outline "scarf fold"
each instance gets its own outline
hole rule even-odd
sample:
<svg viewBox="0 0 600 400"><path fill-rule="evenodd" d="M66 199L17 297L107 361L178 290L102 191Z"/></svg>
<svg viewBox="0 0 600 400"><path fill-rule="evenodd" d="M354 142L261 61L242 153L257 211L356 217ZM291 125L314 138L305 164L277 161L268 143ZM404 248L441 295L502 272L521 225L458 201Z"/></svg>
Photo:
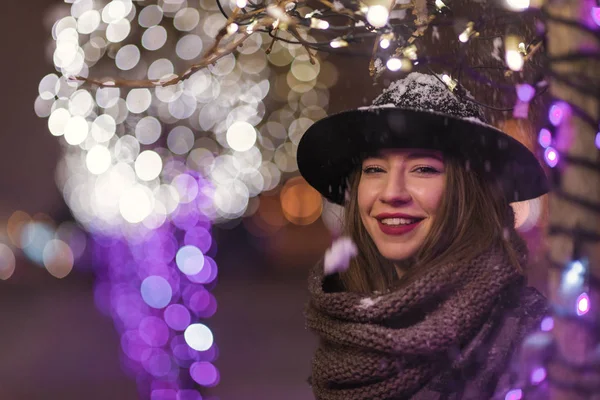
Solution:
<svg viewBox="0 0 600 400"><path fill-rule="evenodd" d="M459 369L469 361L472 352L491 330L499 312L498 304L524 276L510 263L503 249L499 246L486 251L467 263L446 265L431 271L406 286L391 292L376 296L347 292L328 292L324 290L323 265L319 264L311 271L309 282L310 301L306 310L307 326L320 337L320 344L312 363L312 383L315 396L320 400L380 400L409 398L442 370ZM518 254L521 266L526 264L526 245L515 232L511 232L511 241ZM428 307L423 317L398 326L397 322L424 310ZM432 301L437 305L430 308Z"/></svg>

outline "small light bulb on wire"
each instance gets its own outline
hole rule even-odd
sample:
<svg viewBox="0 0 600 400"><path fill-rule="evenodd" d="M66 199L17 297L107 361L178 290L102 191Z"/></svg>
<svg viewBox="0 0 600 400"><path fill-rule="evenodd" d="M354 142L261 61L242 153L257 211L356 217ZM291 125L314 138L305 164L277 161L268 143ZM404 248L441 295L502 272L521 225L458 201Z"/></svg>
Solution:
<svg viewBox="0 0 600 400"><path fill-rule="evenodd" d="M382 35L379 44L380 48L385 49L389 48L390 44L394 37L394 34L392 33L387 33Z"/></svg>
<svg viewBox="0 0 600 400"><path fill-rule="evenodd" d="M435 0L435 5L440 12L444 7L448 7L447 6L442 0Z"/></svg>
<svg viewBox="0 0 600 400"><path fill-rule="evenodd" d="M506 0L506 5L511 9L515 11L522 11L530 7L530 0Z"/></svg>
<svg viewBox="0 0 600 400"><path fill-rule="evenodd" d="M237 7L241 9L241 8L245 8L247 5L247 0L236 0L236 3Z"/></svg>
<svg viewBox="0 0 600 400"><path fill-rule="evenodd" d="M381 28L385 26L388 22L389 18L389 10L385 6L381 5L374 5L369 7L366 16L366 18L370 25L376 28Z"/></svg>
<svg viewBox="0 0 600 400"><path fill-rule="evenodd" d="M505 40L505 60L507 65L511 70L516 71L521 71L523 67L524 63L524 59L523 54L519 47L519 45L521 42L519 38L515 35L508 35Z"/></svg>
<svg viewBox="0 0 600 400"><path fill-rule="evenodd" d="M337 48L346 47L348 46L348 42L345 40L341 38L335 38L337 39L333 39L330 43L330 46L333 48Z"/></svg>
<svg viewBox="0 0 600 400"><path fill-rule="evenodd" d="M230 23L227 27L227 34L230 35L231 35L237 32L239 28L239 26L235 23Z"/></svg>
<svg viewBox="0 0 600 400"><path fill-rule="evenodd" d="M443 73L442 80L450 90L450 91L454 91L458 84L458 82L450 77L449 75Z"/></svg>
<svg viewBox="0 0 600 400"><path fill-rule="evenodd" d="M401 54L402 52L402 55L411 60L417 60L418 58L416 45L412 44L402 49Z"/></svg>
<svg viewBox="0 0 600 400"><path fill-rule="evenodd" d="M327 21L312 17L311 20L310 27L312 28L324 30L328 29L330 25L328 21Z"/></svg>
<svg viewBox="0 0 600 400"><path fill-rule="evenodd" d="M476 37L480 34L478 32L474 30L474 23L470 21L467 25L467 26L463 32L459 35L459 40L463 43L467 43L471 37Z"/></svg>
<svg viewBox="0 0 600 400"><path fill-rule="evenodd" d="M403 58L391 57L386 63L386 67L391 71L400 71L398 70L406 71L410 71L412 68L412 64L409 59Z"/></svg>
<svg viewBox="0 0 600 400"><path fill-rule="evenodd" d="M258 23L257 20L255 20L246 27L246 33L248 34L252 34L254 31L254 29Z"/></svg>

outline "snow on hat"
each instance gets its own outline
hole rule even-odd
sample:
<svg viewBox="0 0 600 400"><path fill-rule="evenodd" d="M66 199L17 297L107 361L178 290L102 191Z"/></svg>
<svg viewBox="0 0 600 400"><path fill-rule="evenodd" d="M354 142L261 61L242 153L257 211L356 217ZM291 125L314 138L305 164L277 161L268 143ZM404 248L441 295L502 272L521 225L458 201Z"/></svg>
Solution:
<svg viewBox="0 0 600 400"><path fill-rule="evenodd" d="M505 195L509 202L521 201L538 197L548 191L548 182L543 169L534 154L518 141L485 122L484 113L476 103L462 100L449 90L439 77L412 72L406 77L393 83L376 98L371 106L343 112L329 116L315 123L306 131L299 144L297 154L299 171L306 181L330 201L339 204L344 204L348 176L362 161L365 157L386 148L419 148L440 150L446 155L458 158L488 178L497 180L502 186Z"/></svg>

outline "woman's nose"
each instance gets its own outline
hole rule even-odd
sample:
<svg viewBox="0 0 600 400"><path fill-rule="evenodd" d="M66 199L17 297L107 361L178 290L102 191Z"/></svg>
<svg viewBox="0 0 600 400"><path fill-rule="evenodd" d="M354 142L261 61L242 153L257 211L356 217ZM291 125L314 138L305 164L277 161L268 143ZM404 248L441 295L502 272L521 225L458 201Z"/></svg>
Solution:
<svg viewBox="0 0 600 400"><path fill-rule="evenodd" d="M405 178L399 174L392 174L394 173L388 175L388 178L383 188L382 192L380 196L382 202L391 204L396 203L404 203L409 202L412 198L408 190L406 185Z"/></svg>

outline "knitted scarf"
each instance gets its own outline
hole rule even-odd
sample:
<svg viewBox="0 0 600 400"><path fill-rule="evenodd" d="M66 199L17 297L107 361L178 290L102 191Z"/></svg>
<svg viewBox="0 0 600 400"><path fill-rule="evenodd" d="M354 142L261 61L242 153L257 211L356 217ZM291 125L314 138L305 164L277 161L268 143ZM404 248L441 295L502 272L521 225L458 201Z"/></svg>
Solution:
<svg viewBox="0 0 600 400"><path fill-rule="evenodd" d="M522 274L511 265L505 252L499 246L488 250L464 265L447 265L431 271L404 287L381 295L368 296L351 292L328 292L324 287L323 265L319 263L310 274L309 283L310 300L306 312L307 326L320 337L320 344L313 359L311 379L315 396L320 400L369 400L408 399L441 371L458 368L467 360L472 351L490 328L496 306L517 282L522 282ZM515 232L511 232L511 241L519 256L521 265L526 265L526 246Z"/></svg>

